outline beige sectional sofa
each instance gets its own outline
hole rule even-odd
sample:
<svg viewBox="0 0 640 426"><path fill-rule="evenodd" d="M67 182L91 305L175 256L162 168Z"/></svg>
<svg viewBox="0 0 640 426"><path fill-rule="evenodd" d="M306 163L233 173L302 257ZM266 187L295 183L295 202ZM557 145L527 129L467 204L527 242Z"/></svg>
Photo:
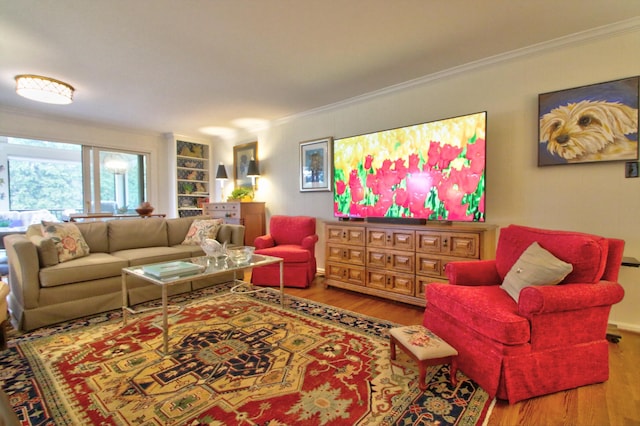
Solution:
<svg viewBox="0 0 640 426"><path fill-rule="evenodd" d="M170 219L152 218L85 222L76 224L89 248L89 255L58 263L57 252L51 253L51 240L43 237L41 225L31 225L25 234L8 235L4 239L9 265L9 278L11 290L9 302L13 325L25 331L71 319L122 307L122 292L121 270L126 267L205 255L199 245L182 245L194 219L211 219L200 215L200 217ZM160 288L135 277L127 277L128 303L132 305L161 297ZM189 291L232 280L233 273L215 278L168 287L170 295ZM225 224L219 229L216 240L242 246L244 238L244 226Z"/></svg>

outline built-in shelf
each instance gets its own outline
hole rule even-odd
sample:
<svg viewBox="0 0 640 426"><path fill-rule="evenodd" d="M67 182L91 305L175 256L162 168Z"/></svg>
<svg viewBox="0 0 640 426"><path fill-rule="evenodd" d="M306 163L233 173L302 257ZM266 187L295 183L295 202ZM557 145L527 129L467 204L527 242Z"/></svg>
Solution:
<svg viewBox="0 0 640 426"><path fill-rule="evenodd" d="M177 202L178 215L181 217L194 216L203 214L204 205L209 202L210 192L210 177L209 146L205 144L181 140L176 140Z"/></svg>

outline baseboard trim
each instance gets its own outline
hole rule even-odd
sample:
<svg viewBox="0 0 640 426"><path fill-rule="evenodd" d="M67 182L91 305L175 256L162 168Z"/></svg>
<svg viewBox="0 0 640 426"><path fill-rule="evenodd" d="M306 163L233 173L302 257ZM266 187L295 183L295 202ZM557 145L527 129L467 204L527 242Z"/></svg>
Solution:
<svg viewBox="0 0 640 426"><path fill-rule="evenodd" d="M640 326L636 324L627 323L621 322L609 322L609 326L612 326L620 330L628 331L640 334Z"/></svg>

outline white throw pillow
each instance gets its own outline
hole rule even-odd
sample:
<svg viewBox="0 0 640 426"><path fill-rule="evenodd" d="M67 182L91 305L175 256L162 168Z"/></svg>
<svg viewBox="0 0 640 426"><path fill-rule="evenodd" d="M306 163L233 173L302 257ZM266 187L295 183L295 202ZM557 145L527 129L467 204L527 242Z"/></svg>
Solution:
<svg viewBox="0 0 640 426"><path fill-rule="evenodd" d="M573 269L572 265L557 258L548 251L543 248L535 241L524 251L520 257L512 267L505 277L501 287L517 302L519 298L520 291L524 288L528 286L554 285L560 283Z"/></svg>

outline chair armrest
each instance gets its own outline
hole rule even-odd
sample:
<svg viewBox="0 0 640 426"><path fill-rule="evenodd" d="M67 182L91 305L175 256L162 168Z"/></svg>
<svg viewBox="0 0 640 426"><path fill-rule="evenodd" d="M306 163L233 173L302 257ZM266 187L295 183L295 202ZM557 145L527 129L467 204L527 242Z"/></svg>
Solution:
<svg viewBox="0 0 640 426"><path fill-rule="evenodd" d="M608 281L601 281L594 284L573 284L546 286L536 286L526 287L520 292L518 306L519 313L527 318L544 313L579 310L595 307L609 306L621 301L624 296L624 289L620 284Z"/></svg>
<svg viewBox="0 0 640 426"><path fill-rule="evenodd" d="M275 246L275 242L273 238L270 234L267 234L267 235L256 237L254 241L254 245L257 250L259 249L263 249Z"/></svg>
<svg viewBox="0 0 640 426"><path fill-rule="evenodd" d="M502 281L497 271L495 260L476 260L474 261L461 261L449 262L446 266L445 271L450 284L472 286L500 285Z"/></svg>
<svg viewBox="0 0 640 426"><path fill-rule="evenodd" d="M313 234L315 235L310 235L303 238L301 242L301 246L305 249L306 249L313 253L315 248L315 245L319 239L318 235Z"/></svg>

